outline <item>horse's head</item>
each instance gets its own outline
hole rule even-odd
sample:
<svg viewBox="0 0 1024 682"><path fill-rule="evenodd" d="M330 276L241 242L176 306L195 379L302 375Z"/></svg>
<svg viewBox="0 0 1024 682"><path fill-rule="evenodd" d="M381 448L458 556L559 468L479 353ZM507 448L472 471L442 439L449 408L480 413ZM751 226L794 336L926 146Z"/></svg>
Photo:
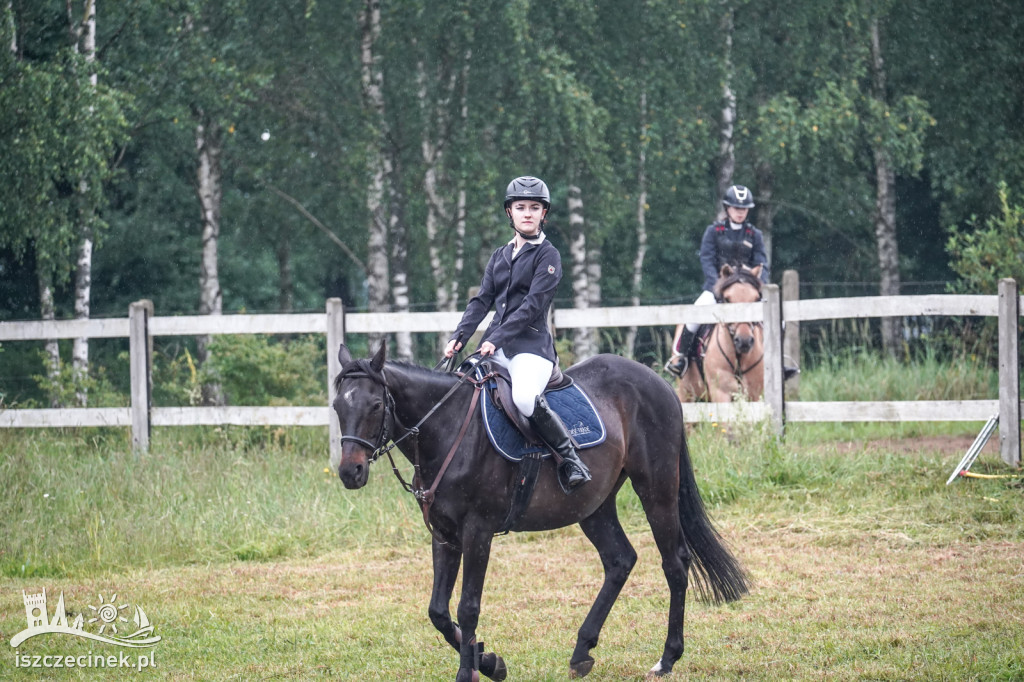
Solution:
<svg viewBox="0 0 1024 682"><path fill-rule="evenodd" d="M386 342L382 342L378 352L370 359L353 360L350 351L343 343L340 347L338 357L342 370L335 379L336 397L332 406L337 415L342 433L341 439L342 451L338 470L339 476L346 488L355 489L363 487L368 481L370 463L374 460L379 449L387 444L394 420L393 400L387 386L383 371L386 353Z"/></svg>
<svg viewBox="0 0 1024 682"><path fill-rule="evenodd" d="M714 289L715 296L718 301L724 303L749 303L761 301L762 284L760 274L762 269L760 265L753 268L742 266L735 268L727 264L722 266L719 277ZM737 354L742 355L748 353L755 347L754 323L732 323L727 326L735 347Z"/></svg>

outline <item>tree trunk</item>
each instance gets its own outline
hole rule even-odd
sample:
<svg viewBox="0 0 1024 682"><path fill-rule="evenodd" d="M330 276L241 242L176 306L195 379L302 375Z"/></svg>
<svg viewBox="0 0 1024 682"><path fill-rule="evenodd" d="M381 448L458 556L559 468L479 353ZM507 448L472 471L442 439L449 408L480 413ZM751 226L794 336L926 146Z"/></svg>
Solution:
<svg viewBox="0 0 1024 682"><path fill-rule="evenodd" d="M646 155L648 141L647 116L647 99L646 86L641 91L639 104L640 124L640 143L637 160L637 186L636 223L635 232L637 240L637 246L633 261L630 297L632 306L639 306L643 277L643 268L647 247L646 217L647 205ZM626 357L635 359L635 351L638 328L634 326L629 328L626 336L625 353Z"/></svg>
<svg viewBox="0 0 1024 682"><path fill-rule="evenodd" d="M408 312L410 308L408 277L408 232L404 214L404 197L398 182L392 181L389 185L389 195L390 203L389 234L391 246L391 284L392 298L395 312ZM395 335L396 349L396 358L405 361L413 361L413 350L412 333L408 331L396 331ZM400 177L400 169L396 150L392 149L395 160L391 162L395 178Z"/></svg>
<svg viewBox="0 0 1024 682"><path fill-rule="evenodd" d="M60 371L60 358L58 341L54 339L45 340L46 370L47 376L50 380L51 388L49 398L50 408L61 408L59 396L55 390ZM51 276L40 271L37 273L38 281L41 319L46 321L55 319L55 308Z"/></svg>
<svg viewBox="0 0 1024 682"><path fill-rule="evenodd" d="M578 309L586 309L590 307L590 293L588 283L589 274L587 266L587 242L585 230L585 222L581 187L572 183L569 187L568 203L569 215L569 231L571 236L570 251L572 262L572 288L574 296L574 307ZM593 328L580 327L573 330L573 349L576 363L594 355Z"/></svg>
<svg viewBox="0 0 1024 682"><path fill-rule="evenodd" d="M455 71L447 75L438 72L432 82L445 85L434 96L430 96L425 64L422 60L417 63L418 98L422 122L421 154L424 164L423 186L427 204L426 228L428 241L428 253L435 293L435 306L438 311L452 311L457 309L460 277L463 263L466 194L463 180L459 178L453 206L452 200L437 188L441 186L449 187L453 184L444 160L452 141L450 104L458 84ZM459 129L464 129L468 119L467 88L471 51L466 50L461 71L462 87L460 97ZM447 343L448 333L439 333L438 338L438 352ZM450 265L443 256L445 249L450 249L453 253Z"/></svg>
<svg viewBox="0 0 1024 682"><path fill-rule="evenodd" d="M757 224L763 233L765 249L770 273L773 257L772 241L773 237L774 219L776 208L773 202L774 184L774 171L770 161L762 160L757 164L756 172L758 192L757 201Z"/></svg>
<svg viewBox="0 0 1024 682"><path fill-rule="evenodd" d="M79 211L79 224L78 229L82 239L79 244L74 283L74 319L90 319L91 283L91 271L93 247L92 221L93 217L91 209L84 208ZM80 30L80 50L90 68L88 79L90 91L94 92L98 82L98 76L95 68L96 50L96 23L95 0L83 0L83 20ZM89 340L86 336L73 339L72 358L73 375L76 386L76 404L84 408L87 404L85 381L88 374L89 358ZM85 195L89 189L86 180L82 179L79 184L79 193ZM91 98L85 97L86 103Z"/></svg>
<svg viewBox="0 0 1024 682"><path fill-rule="evenodd" d="M891 158L883 143L879 142L872 147L875 169L875 183L876 189L874 227L878 253L880 280L879 295L886 296L900 295L899 256L895 215L895 174ZM886 100L886 81L877 18L873 18L871 24L871 48L874 97L884 104ZM900 357L901 341L902 318L883 317L881 323L883 349L892 357Z"/></svg>
<svg viewBox="0 0 1024 682"><path fill-rule="evenodd" d="M718 173L716 186L715 211L720 218L725 215L720 201L728 188L732 183L735 170L734 128L737 117L737 106L736 95L732 88L734 76L734 68L732 60L732 49L734 26L734 11L727 1L722 21L722 31L725 38L723 68L723 105L721 119Z"/></svg>
<svg viewBox="0 0 1024 682"><path fill-rule="evenodd" d="M454 225L455 233L452 248L454 254L452 272L450 278L450 309L455 310L458 304L460 289L459 283L463 272L466 228L466 208L467 202L466 181L464 175L460 173L457 182L457 195ZM463 56L462 79L460 96L459 125L460 130L465 130L468 126L468 90L472 50L467 49Z"/></svg>
<svg viewBox="0 0 1024 682"><path fill-rule="evenodd" d="M8 21L8 28L10 35L10 41L9 46L11 54L17 57L18 53L17 28L15 20L13 4L13 0L8 0L7 5Z"/></svg>
<svg viewBox="0 0 1024 682"><path fill-rule="evenodd" d="M386 152L388 139L383 90L383 74L374 51L381 29L379 0L365 0L365 6L361 14L361 85L364 111L372 131L367 140L366 147L368 170L368 182L366 204L369 219L368 232L367 279L369 311L374 312L388 311L389 291L388 238L389 221L386 215L385 195L390 173L390 162ZM381 338L380 334L370 334L370 347L376 346Z"/></svg>
<svg viewBox="0 0 1024 682"><path fill-rule="evenodd" d="M438 189L443 171L442 162L446 141L434 136L447 128L443 107L431 102L427 88L428 80L424 63L420 60L417 64L418 99L421 112L423 130L421 142L421 154L424 164L423 187L427 206L426 227L429 260L434 284L436 309L440 311L453 309L449 277L443 261L444 240L441 234L441 228L450 222L448 203L445 197Z"/></svg>
<svg viewBox="0 0 1024 682"><path fill-rule="evenodd" d="M222 182L220 160L222 149L221 132L217 123L204 115L201 111L197 111L196 146L198 156L196 189L201 208L202 238L202 248L200 272L200 298L199 313L205 315L222 315L222 297L218 273L218 246L222 192ZM221 386L216 382L209 382L202 387L203 405L223 405L225 401ZM211 336L205 335L197 337L197 359L201 365L208 359Z"/></svg>
<svg viewBox="0 0 1024 682"><path fill-rule="evenodd" d="M294 308L294 285L291 256L290 240L282 234L279 238L275 247L275 257L278 265L279 289L279 297L278 308L281 313L291 313Z"/></svg>

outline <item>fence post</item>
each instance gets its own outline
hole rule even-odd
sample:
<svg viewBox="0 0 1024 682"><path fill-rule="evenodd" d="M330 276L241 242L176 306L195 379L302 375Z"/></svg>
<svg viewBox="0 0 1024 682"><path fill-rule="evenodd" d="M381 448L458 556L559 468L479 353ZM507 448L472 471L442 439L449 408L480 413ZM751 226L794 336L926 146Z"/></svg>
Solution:
<svg viewBox="0 0 1024 682"><path fill-rule="evenodd" d="M328 388L329 450L330 469L336 471L341 459L341 431L337 416L332 407L336 394L334 386L334 380L341 370L338 354L339 347L344 341L344 308L341 298L329 298L326 303L326 338L328 366L328 374L327 378Z"/></svg>
<svg viewBox="0 0 1024 682"><path fill-rule="evenodd" d="M764 401L770 407L772 424L777 435L781 437L784 433L784 422L782 316L782 302L779 287L775 284L769 284L764 287L764 320L763 324L764 348Z"/></svg>
<svg viewBox="0 0 1024 682"><path fill-rule="evenodd" d="M150 340L148 329L148 320L154 306L150 300L141 300L129 304L129 334L132 440L134 449L138 452L147 452L149 447L151 423L150 418L152 380L151 375Z"/></svg>
<svg viewBox="0 0 1024 682"><path fill-rule="evenodd" d="M800 324L799 320L786 320L784 315L783 359L788 358L797 368L801 367ZM782 277L782 293L783 305L788 301L798 301L800 297L799 290L799 275L797 270L785 270ZM790 380L791 388L795 391L799 389L799 374Z"/></svg>
<svg viewBox="0 0 1024 682"><path fill-rule="evenodd" d="M1012 466L1021 466L1020 422L1019 349L1019 301L1017 283L1011 277L999 280L998 289L998 344L999 366L999 414L1000 450L1003 461Z"/></svg>

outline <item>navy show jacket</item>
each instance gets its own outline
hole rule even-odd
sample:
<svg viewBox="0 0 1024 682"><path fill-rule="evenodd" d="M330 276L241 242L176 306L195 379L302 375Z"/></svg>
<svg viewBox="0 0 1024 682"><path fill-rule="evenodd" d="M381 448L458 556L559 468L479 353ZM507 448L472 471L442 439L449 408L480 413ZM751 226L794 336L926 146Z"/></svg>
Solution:
<svg viewBox="0 0 1024 682"><path fill-rule="evenodd" d="M547 319L562 272L560 253L547 239L538 244L527 242L516 258L512 257L514 246L511 242L493 251L485 270L478 294L469 301L459 325L451 338L462 336L462 343L466 344L490 309L495 309L494 318L483 334L481 342L489 341L509 358L524 352L541 356L557 364L557 357Z"/></svg>

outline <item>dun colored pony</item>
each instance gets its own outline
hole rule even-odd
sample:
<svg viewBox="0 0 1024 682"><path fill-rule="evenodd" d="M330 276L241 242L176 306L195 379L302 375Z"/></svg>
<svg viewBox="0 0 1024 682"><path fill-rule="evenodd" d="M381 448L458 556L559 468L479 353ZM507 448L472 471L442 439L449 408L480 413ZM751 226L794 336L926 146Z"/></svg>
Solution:
<svg viewBox="0 0 1024 682"><path fill-rule="evenodd" d="M764 382L764 361L763 328L761 324L749 322L731 323L719 322L714 326L704 345L701 362L691 361L686 371L677 382L678 398L685 403L705 399L715 402L730 402L734 396L742 395L751 400L761 400ZM730 265L724 265L714 289L715 297L719 303L744 303L761 301L762 284L759 278L761 267L733 269Z"/></svg>
<svg viewBox="0 0 1024 682"><path fill-rule="evenodd" d="M701 599L716 603L739 599L747 590L747 577L706 516L690 460L679 403L669 384L647 367L615 355L601 355L582 362L565 372L587 392L602 417L608 434L604 443L580 452L594 478L571 495L561 492L551 460L543 461L532 499L512 531L539 531L577 524L597 549L604 567L604 581L582 625L569 664L571 677L587 675L595 663L589 652L597 645L600 631L638 557L617 518L616 495L628 477L640 499L659 550L669 592L666 642L660 659L650 672L653 677L668 674L683 653L684 606L690 573ZM490 445L478 413L477 400L482 383L470 376L431 371L408 363L387 362L384 343L371 359L354 359L343 344L338 353L342 369L335 381L337 397L333 404L342 429L342 452L338 473L347 489L362 488L367 482L371 463L393 442L414 466L415 476L408 489L417 496L431 532L434 581L428 612L434 626L461 657L456 682L472 682L481 673L495 680L504 679L508 671L501 657L478 644L477 625L492 539L509 513L518 466L500 457ZM450 604L461 564L463 575L456 624L450 615ZM537 575L535 589L541 591L560 589Z"/></svg>

